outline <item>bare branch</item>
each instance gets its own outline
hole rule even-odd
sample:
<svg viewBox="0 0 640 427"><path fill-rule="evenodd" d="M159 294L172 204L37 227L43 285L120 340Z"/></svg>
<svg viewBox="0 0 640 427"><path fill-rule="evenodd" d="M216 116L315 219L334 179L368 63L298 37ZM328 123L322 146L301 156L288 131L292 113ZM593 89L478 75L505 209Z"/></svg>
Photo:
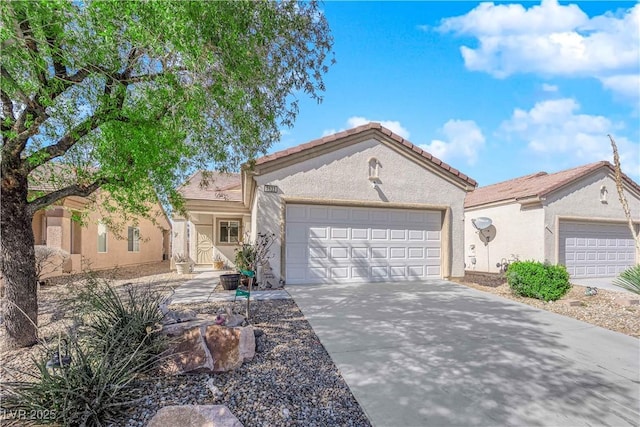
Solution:
<svg viewBox="0 0 640 427"><path fill-rule="evenodd" d="M94 115L84 121L69 131L54 144L45 147L31 154L25 161L25 166L28 172L45 163L55 158L63 155L81 139L99 126L104 121Z"/></svg>
<svg viewBox="0 0 640 427"><path fill-rule="evenodd" d="M640 233L636 233L635 228L628 203L624 193L623 180L618 150L615 141L610 134L608 136L611 142L613 153L614 163L615 179L616 187L620 201L632 235L634 239L637 250L640 251Z"/></svg>
<svg viewBox="0 0 640 427"><path fill-rule="evenodd" d="M64 198L72 196L87 197L103 185L110 182L110 180L106 178L100 178L95 181L86 185L74 184L47 194L36 199L30 202L27 209L29 214L32 215L39 210L44 208Z"/></svg>

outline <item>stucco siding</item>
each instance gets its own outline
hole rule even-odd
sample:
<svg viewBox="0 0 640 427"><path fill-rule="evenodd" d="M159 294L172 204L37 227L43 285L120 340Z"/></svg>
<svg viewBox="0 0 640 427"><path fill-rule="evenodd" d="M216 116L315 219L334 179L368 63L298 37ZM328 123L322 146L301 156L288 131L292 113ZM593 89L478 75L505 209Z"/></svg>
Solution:
<svg viewBox="0 0 640 427"><path fill-rule="evenodd" d="M397 207L402 204L412 204L420 207L443 210L443 218L450 218L450 227L443 227L443 234L448 231L448 236L443 236L443 241L448 238L453 258L448 261L452 277L464 275L463 232L463 207L465 190L428 170L423 166L376 140L371 139L305 160L275 171L256 176L257 189L256 194L257 200L256 231L274 233L278 238L272 249L271 265L278 280L282 275L283 246L286 200L302 199L318 203L329 201L337 205L341 202L368 205ZM372 157L379 161L379 187L374 189L369 179L369 161ZM265 193L264 184L278 186L278 193ZM445 215L447 208L451 208L451 216Z"/></svg>
<svg viewBox="0 0 640 427"><path fill-rule="evenodd" d="M33 228L36 235L36 244L42 244L51 247L61 249L71 255L62 269L66 272L77 273L88 269L97 270L122 266L128 266L163 261L163 255L168 255L170 249L165 245L169 242L164 235L170 231L170 224L159 208L154 210L156 223L148 219L138 218L137 222L125 222L121 219L114 218L114 222L119 226L119 230L107 230L106 245L106 252L98 252L98 224L102 219L102 215L96 210L85 211L84 207L77 200L72 203L73 209L61 206L53 206L34 215ZM139 251L129 251L127 233L129 225L139 228ZM82 223L72 220L72 211L84 214ZM62 271L56 271L52 275L58 274ZM66 200L62 203L66 206Z"/></svg>
<svg viewBox="0 0 640 427"><path fill-rule="evenodd" d="M506 205L469 210L465 214L465 247L466 269L487 272L498 272L499 268L495 265L504 258L508 260L515 255L521 260L530 260L545 261L545 252L544 247L545 235L549 232L543 228L544 218L543 207L524 209L517 202ZM492 237L486 245L481 239L471 220L480 217L487 217L491 219L493 228L486 234ZM476 265L472 263L474 257Z"/></svg>
<svg viewBox="0 0 640 427"><path fill-rule="evenodd" d="M545 253L548 260L553 263L558 263L558 237L559 223L562 219L571 220L606 222L616 222L623 223L626 219L617 192L614 179L607 173L602 171L582 179L573 185L554 194L546 200L544 227L551 232L545 233ZM629 192L625 191L626 196L634 221L640 222L640 199ZM606 202L601 202L601 189L604 185L607 190Z"/></svg>

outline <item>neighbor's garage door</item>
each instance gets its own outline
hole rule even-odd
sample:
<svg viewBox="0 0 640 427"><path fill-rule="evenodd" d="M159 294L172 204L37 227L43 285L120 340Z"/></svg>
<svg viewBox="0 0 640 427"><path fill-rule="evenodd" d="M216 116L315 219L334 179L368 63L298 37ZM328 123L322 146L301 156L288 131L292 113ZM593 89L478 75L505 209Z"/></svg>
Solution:
<svg viewBox="0 0 640 427"><path fill-rule="evenodd" d="M328 283L345 283L369 281L391 281L441 278L441 213L437 211L411 210L288 204L286 210L286 283L291 284Z"/></svg>
<svg viewBox="0 0 640 427"><path fill-rule="evenodd" d="M618 274L635 263L635 245L630 231L626 224L596 223L589 223L569 221L560 221L560 246L559 251L560 263L564 264L572 278L605 277L612 277Z"/></svg>

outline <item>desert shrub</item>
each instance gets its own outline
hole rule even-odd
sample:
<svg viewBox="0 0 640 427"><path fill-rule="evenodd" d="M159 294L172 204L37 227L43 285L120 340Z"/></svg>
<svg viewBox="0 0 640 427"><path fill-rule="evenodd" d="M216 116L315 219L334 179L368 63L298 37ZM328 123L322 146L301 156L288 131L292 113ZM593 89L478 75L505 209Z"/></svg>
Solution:
<svg viewBox="0 0 640 427"><path fill-rule="evenodd" d="M510 264L507 270L507 280L512 292L520 296L535 298L546 301L554 301L565 295L571 287L569 280L569 275L564 266L532 261L518 261Z"/></svg>
<svg viewBox="0 0 640 427"><path fill-rule="evenodd" d="M23 372L28 378L24 381L4 384L7 396L2 405L9 413L43 414L38 423L59 424L70 426L99 426L113 420L124 409L133 405L140 397L140 391L134 387L134 382L139 375L150 370L154 363L147 357L140 357L139 352L144 352L144 344L140 343L138 347L132 351L121 344L124 337L115 336L113 341L99 352L95 352L80 337L69 334L64 337L70 345L62 350L72 358L68 366L54 369L48 368L46 364L49 359L49 352L43 352L42 356L33 360L37 369L35 373Z"/></svg>
<svg viewBox="0 0 640 427"><path fill-rule="evenodd" d="M621 273L619 277L614 280L613 284L636 294L640 294L640 265L636 265L627 269Z"/></svg>
<svg viewBox="0 0 640 427"><path fill-rule="evenodd" d="M3 387L8 397L2 403L3 409L9 413L21 410L26 412L47 415L37 422L85 426L100 426L113 419L140 398L140 390L135 389L135 382L139 375L149 372L160 358L164 347L164 340L157 334L163 316L157 306L163 297L147 288L128 288L121 294L108 281L89 277L84 288L77 293L69 309L78 310L77 327L65 334L63 346L60 339L51 349L44 342L41 356L34 358L35 372L21 372L29 378L22 381L4 383ZM52 369L46 366L54 351L72 357L67 366Z"/></svg>

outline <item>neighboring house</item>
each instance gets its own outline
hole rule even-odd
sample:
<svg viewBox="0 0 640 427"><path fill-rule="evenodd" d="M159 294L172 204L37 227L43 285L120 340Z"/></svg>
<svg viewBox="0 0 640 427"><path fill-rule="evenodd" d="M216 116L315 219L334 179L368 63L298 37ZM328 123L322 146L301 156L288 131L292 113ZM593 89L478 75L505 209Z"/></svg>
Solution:
<svg viewBox="0 0 640 427"><path fill-rule="evenodd" d="M639 261L633 238L621 206L615 184L613 166L608 162L602 161L551 174L542 172L479 188L467 195L465 202L465 226L466 266L470 270L498 272L497 264L514 256L522 260L536 260L565 265L572 278L601 277L613 277ZM624 193L628 201L637 229L640 222L640 186L624 174ZM474 228L472 221L482 217L491 218L492 226L481 232Z"/></svg>
<svg viewBox="0 0 640 427"><path fill-rule="evenodd" d="M244 168L241 174L214 174L210 187L200 187L201 173L197 173L179 189L186 200L187 218L174 217L174 253L186 252L196 264L210 264L213 255L221 254L232 264L237 239L246 234L252 239L259 233L274 233L277 239L271 249L270 269L265 278L273 283L283 280L290 284L377 281L401 281L462 276L464 272L464 248L463 207L465 195L476 187L475 181L375 122L257 159L252 169Z"/></svg>
<svg viewBox="0 0 640 427"><path fill-rule="evenodd" d="M95 210L88 210L88 200L80 197L68 197L48 208L36 212L33 218L32 225L36 245L43 245L60 249L70 255L59 271L48 272L47 277L63 273L78 273L88 268L95 270L157 262L167 258L170 252L170 223L160 204L151 211L155 214L156 223L142 217L122 224L122 229L115 233L110 230L101 214ZM83 225L72 219L73 214L83 215Z"/></svg>

